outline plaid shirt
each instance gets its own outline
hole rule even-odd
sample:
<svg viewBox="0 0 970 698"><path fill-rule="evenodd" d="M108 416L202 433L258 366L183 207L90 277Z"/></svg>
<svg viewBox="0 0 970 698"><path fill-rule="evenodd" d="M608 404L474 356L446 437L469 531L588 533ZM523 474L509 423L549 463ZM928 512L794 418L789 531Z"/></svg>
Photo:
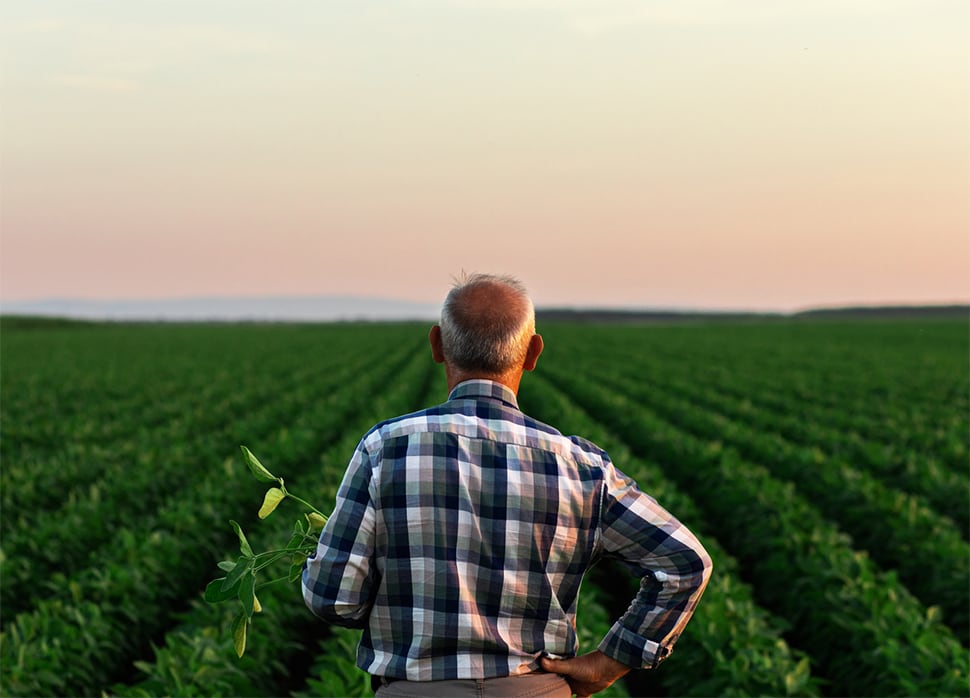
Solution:
<svg viewBox="0 0 970 698"><path fill-rule="evenodd" d="M581 581L589 565L603 557L619 558L643 581L627 613L614 624L598 649L631 667L653 667L666 657L690 617L709 577L712 563L704 548L689 531L613 466L605 452L586 440L566 436L520 412L513 392L500 383L475 379L457 385L444 404L377 424L359 442L338 492L336 506L302 575L305 602L316 615L335 624L364 629L356 657L358 666L371 674L419 681L495 677L534 671L542 654L573 656L576 652L575 612Z"/></svg>

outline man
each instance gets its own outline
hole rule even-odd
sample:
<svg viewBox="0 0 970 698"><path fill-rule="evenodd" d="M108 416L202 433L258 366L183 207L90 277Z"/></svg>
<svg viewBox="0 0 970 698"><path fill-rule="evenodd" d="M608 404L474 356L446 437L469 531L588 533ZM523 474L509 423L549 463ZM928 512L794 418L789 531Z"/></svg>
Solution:
<svg viewBox="0 0 970 698"><path fill-rule="evenodd" d="M691 616L711 574L711 560L697 538L612 465L606 453L583 438L569 437L521 413L515 400L523 372L534 370L544 344L536 332L532 302L520 284L510 277L477 274L458 282L446 299L439 322L430 331L432 358L444 364L450 395L444 404L377 424L360 441L340 487L334 511L302 573L305 602L316 615L335 624L363 629L356 664L377 678L378 697L485 695L510 696L587 696L602 690L634 668L653 668L667 656ZM604 556L622 560L642 578L640 592L594 652L576 658L575 610L583 573Z"/></svg>

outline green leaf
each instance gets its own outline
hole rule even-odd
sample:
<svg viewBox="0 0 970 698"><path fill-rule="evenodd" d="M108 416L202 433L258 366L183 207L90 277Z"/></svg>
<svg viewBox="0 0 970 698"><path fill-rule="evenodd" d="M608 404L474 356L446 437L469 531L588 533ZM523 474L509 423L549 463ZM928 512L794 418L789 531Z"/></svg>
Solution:
<svg viewBox="0 0 970 698"><path fill-rule="evenodd" d="M277 482L280 480L267 470L245 445L240 445L244 461L253 475L258 480L264 482Z"/></svg>
<svg viewBox="0 0 970 698"><path fill-rule="evenodd" d="M217 566L222 570L226 572L231 572L237 563L233 561L220 561Z"/></svg>
<svg viewBox="0 0 970 698"><path fill-rule="evenodd" d="M302 577L303 561L297 561L292 563L289 571L288 578L288 582L294 582Z"/></svg>
<svg viewBox="0 0 970 698"><path fill-rule="evenodd" d="M247 619L251 618L254 611L255 603L255 582L256 576L254 572L243 576L238 591L238 596L239 600L242 604Z"/></svg>
<svg viewBox="0 0 970 698"><path fill-rule="evenodd" d="M230 520L230 524L236 532L240 542L240 550L244 557L253 557L254 554L250 545L244 534L240 525L235 520Z"/></svg>
<svg viewBox="0 0 970 698"><path fill-rule="evenodd" d="M210 582L206 587L204 593L204 600L211 604L217 604L238 597L238 590L235 585L225 590L222 588L226 578L219 578Z"/></svg>
<svg viewBox="0 0 970 698"><path fill-rule="evenodd" d="M245 652L247 627L249 620L245 614L240 614L233 620L232 633L235 650L240 659Z"/></svg>
<svg viewBox="0 0 970 698"><path fill-rule="evenodd" d="M255 562L253 558L249 558L241 557L235 568L228 574L223 583L222 590L228 590L233 587L248 573L252 573Z"/></svg>
<svg viewBox="0 0 970 698"><path fill-rule="evenodd" d="M270 515L276 508L281 501L285 498L285 494L282 489L274 487L268 490L265 495L263 503L258 513L259 519L264 519Z"/></svg>
<svg viewBox="0 0 970 698"><path fill-rule="evenodd" d="M301 533L294 533L291 537L287 544L285 549L291 551L296 550L300 548L303 542L305 536Z"/></svg>

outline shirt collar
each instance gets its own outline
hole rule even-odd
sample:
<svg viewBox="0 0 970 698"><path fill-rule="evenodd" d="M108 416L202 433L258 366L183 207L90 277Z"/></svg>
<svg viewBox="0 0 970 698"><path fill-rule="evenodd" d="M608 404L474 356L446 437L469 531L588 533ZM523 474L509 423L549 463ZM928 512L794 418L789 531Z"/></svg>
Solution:
<svg viewBox="0 0 970 698"><path fill-rule="evenodd" d="M478 398L495 399L505 403L518 410L518 405L516 396L512 389L502 383L484 379L470 379L462 382L455 386L449 396L449 400L460 399L471 399Z"/></svg>

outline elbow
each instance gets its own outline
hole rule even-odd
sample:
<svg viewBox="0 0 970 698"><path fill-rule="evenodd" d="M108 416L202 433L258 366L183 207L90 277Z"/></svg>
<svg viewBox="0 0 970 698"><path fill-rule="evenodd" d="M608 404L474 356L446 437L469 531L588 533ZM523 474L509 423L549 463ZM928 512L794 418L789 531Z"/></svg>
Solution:
<svg viewBox="0 0 970 698"><path fill-rule="evenodd" d="M697 552L697 559L693 567L695 571L693 577L695 577L698 594L702 593L706 587L710 579L713 572L713 560L708 552L702 546L698 546Z"/></svg>
<svg viewBox="0 0 970 698"><path fill-rule="evenodd" d="M317 617L331 624L350 628L359 629L366 626L369 614L367 605L353 604L339 601L336 594L327 593L336 590L320 589L318 585L308 584L305 577L302 584L304 601L309 610Z"/></svg>
<svg viewBox="0 0 970 698"><path fill-rule="evenodd" d="M368 618L367 608L357 605L343 604L314 595L304 587L304 597L306 605L315 616L331 624L343 627L358 629L366 627Z"/></svg>
<svg viewBox="0 0 970 698"><path fill-rule="evenodd" d="M689 549L681 558L677 571L672 577L668 575L656 576L657 581L664 583L672 583L677 590L699 596L707 586L713 571L713 560L705 548L698 543Z"/></svg>

